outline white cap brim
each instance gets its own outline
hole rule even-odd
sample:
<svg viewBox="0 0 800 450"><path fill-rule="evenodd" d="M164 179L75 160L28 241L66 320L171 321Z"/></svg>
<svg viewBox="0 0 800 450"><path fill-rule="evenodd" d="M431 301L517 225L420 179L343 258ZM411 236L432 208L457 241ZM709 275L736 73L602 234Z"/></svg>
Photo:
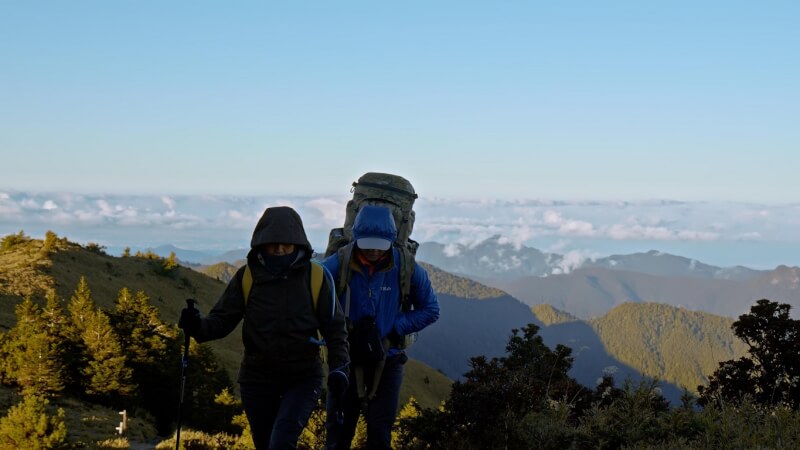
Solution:
<svg viewBox="0 0 800 450"><path fill-rule="evenodd" d="M365 250L388 250L391 246L391 242L385 239L372 237L366 238L361 238L357 240L357 244L360 249Z"/></svg>

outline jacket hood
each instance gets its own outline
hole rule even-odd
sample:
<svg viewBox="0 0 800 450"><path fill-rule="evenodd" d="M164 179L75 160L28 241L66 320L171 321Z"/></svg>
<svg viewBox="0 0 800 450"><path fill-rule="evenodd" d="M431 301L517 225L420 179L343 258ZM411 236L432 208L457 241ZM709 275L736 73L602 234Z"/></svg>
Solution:
<svg viewBox="0 0 800 450"><path fill-rule="evenodd" d="M386 207L374 205L365 205L360 210L355 219L353 227L353 239L356 240L364 238L377 238L394 242L397 238L397 230L391 210Z"/></svg>
<svg viewBox="0 0 800 450"><path fill-rule="evenodd" d="M275 243L284 243L293 244L304 249L310 254L312 253L312 248L307 238L301 218L297 212L291 208L286 206L275 207L267 208L258 222L253 233L250 245L252 249L264 244Z"/></svg>

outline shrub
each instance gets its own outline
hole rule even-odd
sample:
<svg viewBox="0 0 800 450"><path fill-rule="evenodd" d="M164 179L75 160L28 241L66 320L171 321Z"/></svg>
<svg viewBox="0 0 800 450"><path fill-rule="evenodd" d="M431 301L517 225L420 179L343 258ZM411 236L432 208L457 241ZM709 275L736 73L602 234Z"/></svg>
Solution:
<svg viewBox="0 0 800 450"><path fill-rule="evenodd" d="M54 416L49 415L47 411L48 400L41 396L31 395L23 398L21 402L10 409L7 416L0 419L0 450L7 450L26 449L33 450L62 449L67 447L66 439L67 435L64 410L59 408Z"/></svg>
<svg viewBox="0 0 800 450"><path fill-rule="evenodd" d="M0 242L0 250L5 251L10 250L16 246L23 243L30 241L30 237L25 234L21 229L18 233L5 236Z"/></svg>

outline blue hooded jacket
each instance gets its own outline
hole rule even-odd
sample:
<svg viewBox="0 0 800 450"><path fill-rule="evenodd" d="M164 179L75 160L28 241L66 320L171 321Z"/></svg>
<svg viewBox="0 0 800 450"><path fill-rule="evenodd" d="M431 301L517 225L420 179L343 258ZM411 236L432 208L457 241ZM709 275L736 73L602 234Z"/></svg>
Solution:
<svg viewBox="0 0 800 450"><path fill-rule="evenodd" d="M400 337L421 330L438 319L440 310L438 300L425 269L415 262L411 283L410 302L414 310L401 312L400 266L402 257L399 250L392 246L390 250L394 256L389 263L371 274L367 267L360 263L356 254L359 250L355 249L350 264L350 300L349 317L353 323L366 316L373 316L381 336L385 338L393 331ZM381 206L364 205L355 219L353 230L353 238L376 237L394 241L397 233L393 217L389 209ZM338 279L340 264L338 254L333 254L324 260L323 265ZM388 355L399 353L398 349L390 349ZM346 309L346 299L341 299L342 309Z"/></svg>

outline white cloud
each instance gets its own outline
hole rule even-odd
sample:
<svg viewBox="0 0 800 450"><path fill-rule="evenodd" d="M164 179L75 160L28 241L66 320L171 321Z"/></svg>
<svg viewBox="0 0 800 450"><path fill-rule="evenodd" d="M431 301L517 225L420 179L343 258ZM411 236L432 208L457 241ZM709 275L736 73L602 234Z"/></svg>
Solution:
<svg viewBox="0 0 800 450"><path fill-rule="evenodd" d="M505 231L505 234L502 235L498 242L501 244L509 244L513 245L515 249L519 250L527 242L534 238L542 235L543 234L541 230L537 228L529 226L515 226Z"/></svg>
<svg viewBox="0 0 800 450"><path fill-rule="evenodd" d="M445 244L443 251L446 257L456 257L460 255L462 251L462 246L456 243L450 243L446 245Z"/></svg>
<svg viewBox="0 0 800 450"><path fill-rule="evenodd" d="M561 253L601 247L606 254L625 240L626 250L639 242L711 242L717 247L747 240L749 249L760 242L800 243L800 205L763 205L726 203L640 202L569 202L542 200L499 201L487 199L454 201L422 198L416 204L417 217L412 237L419 242L440 242L454 257L463 247L470 248L497 235L501 244L542 248ZM248 234L267 206L286 205L294 207L302 216L311 240L317 245L325 243L328 230L343 223L347 197L337 196L307 198L210 196L194 197L52 194L0 192L0 231L17 232L21 226L28 232L37 227L52 229L60 235L83 232L98 242L107 229L110 235L130 235L122 245L131 245L137 239L175 240L169 237L178 232L182 240L194 239L198 248L240 241ZM575 253L563 265L566 270L588 253ZM699 253L691 256L705 262Z"/></svg>
<svg viewBox="0 0 800 450"><path fill-rule="evenodd" d="M609 238L617 240L649 240L678 241L709 241L718 240L720 237L718 233L692 230L672 230L665 227L659 227L636 225L631 226L620 224L613 224L606 230L605 235Z"/></svg>
<svg viewBox="0 0 800 450"><path fill-rule="evenodd" d="M171 198L166 196L162 196L161 198L161 202L165 205L171 210L174 210L176 207L176 201Z"/></svg>
<svg viewBox="0 0 800 450"><path fill-rule="evenodd" d="M22 212L20 207L18 203L13 200L8 194L2 194L0 197L0 222L7 218L9 219L16 216Z"/></svg>
<svg viewBox="0 0 800 450"><path fill-rule="evenodd" d="M567 252L563 255L563 259L559 262L558 267L561 273L569 273L573 270L580 267L586 260L590 259L587 251L575 250Z"/></svg>
<svg viewBox="0 0 800 450"><path fill-rule="evenodd" d="M321 220L330 228L339 227L344 223L346 214L346 202L342 202L327 198L318 198L307 201L304 205L321 216Z"/></svg>
<svg viewBox="0 0 800 450"><path fill-rule="evenodd" d="M567 219L563 217L561 213L549 210L543 213L544 224L551 228L557 229L557 234L564 236L582 236L589 237L595 235L595 230L593 224L583 220Z"/></svg>

